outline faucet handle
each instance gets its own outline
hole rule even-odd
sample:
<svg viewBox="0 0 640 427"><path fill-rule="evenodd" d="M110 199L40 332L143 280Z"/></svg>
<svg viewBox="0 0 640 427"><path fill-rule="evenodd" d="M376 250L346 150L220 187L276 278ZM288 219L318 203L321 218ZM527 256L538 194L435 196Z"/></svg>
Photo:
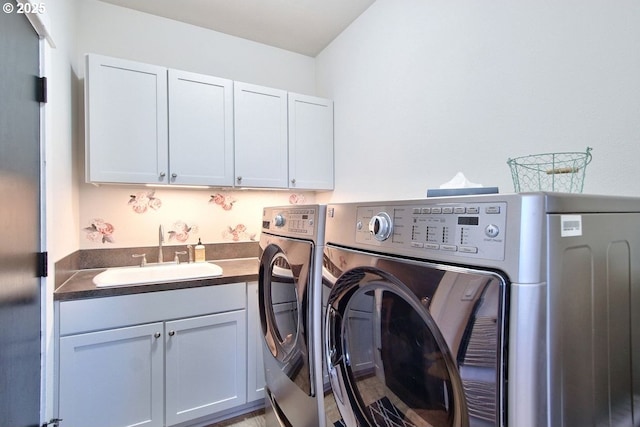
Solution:
<svg viewBox="0 0 640 427"><path fill-rule="evenodd" d="M133 253L132 258L141 258L140 266L143 267L147 264L146 255L147 254L144 253L140 254L134 254Z"/></svg>
<svg viewBox="0 0 640 427"><path fill-rule="evenodd" d="M175 253L174 262L177 264L181 263L180 262L180 260L179 255L183 255L188 253L185 251L176 251Z"/></svg>

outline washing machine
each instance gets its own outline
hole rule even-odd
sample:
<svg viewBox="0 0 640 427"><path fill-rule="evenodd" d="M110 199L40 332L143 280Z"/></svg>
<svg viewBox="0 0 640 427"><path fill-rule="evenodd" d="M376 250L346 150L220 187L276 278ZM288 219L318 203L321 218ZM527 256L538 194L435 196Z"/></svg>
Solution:
<svg viewBox="0 0 640 427"><path fill-rule="evenodd" d="M326 206L322 205L270 207L264 209L260 242L259 299L260 318L264 342L263 356L265 371L266 393L265 417L267 427L318 427L322 402L318 394L322 392L321 343L321 284Z"/></svg>
<svg viewBox="0 0 640 427"><path fill-rule="evenodd" d="M325 304L323 350L326 373L324 402L327 427L405 426L521 427L640 426L640 199L553 193L528 193L434 198L418 200L336 204L327 206L326 243L324 251L323 299Z"/></svg>

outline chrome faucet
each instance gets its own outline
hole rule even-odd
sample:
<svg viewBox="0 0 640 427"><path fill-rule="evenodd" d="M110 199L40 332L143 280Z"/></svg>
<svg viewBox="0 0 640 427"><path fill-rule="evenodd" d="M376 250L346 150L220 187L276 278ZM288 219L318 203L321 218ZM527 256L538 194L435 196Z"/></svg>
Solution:
<svg viewBox="0 0 640 427"><path fill-rule="evenodd" d="M140 267L142 267L146 266L147 262L145 253L141 253L143 254L133 254L132 257L135 258L141 258L140 265Z"/></svg>
<svg viewBox="0 0 640 427"><path fill-rule="evenodd" d="M158 256L158 263L163 263L163 250L164 234L163 227L161 224L159 227L159 235Z"/></svg>
<svg viewBox="0 0 640 427"><path fill-rule="evenodd" d="M179 255L186 255L187 253L187 251L177 251L175 252L174 263L176 264L180 264L180 260Z"/></svg>

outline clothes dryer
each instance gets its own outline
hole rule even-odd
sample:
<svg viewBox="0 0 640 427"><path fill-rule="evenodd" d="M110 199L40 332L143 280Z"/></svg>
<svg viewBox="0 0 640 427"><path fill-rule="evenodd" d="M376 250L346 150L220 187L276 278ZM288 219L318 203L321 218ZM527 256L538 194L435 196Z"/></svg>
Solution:
<svg viewBox="0 0 640 427"><path fill-rule="evenodd" d="M319 427L321 402L318 395L322 393L321 370L321 278L326 206L322 205L267 207L263 213L262 233L260 240L259 296L260 320L265 343L263 351L266 387L266 427Z"/></svg>
<svg viewBox="0 0 640 427"><path fill-rule="evenodd" d="M324 253L324 352L328 388L325 398L327 427L405 426L508 427L640 426L640 205L640 199L551 193L530 193L328 205L327 210L326 241Z"/></svg>

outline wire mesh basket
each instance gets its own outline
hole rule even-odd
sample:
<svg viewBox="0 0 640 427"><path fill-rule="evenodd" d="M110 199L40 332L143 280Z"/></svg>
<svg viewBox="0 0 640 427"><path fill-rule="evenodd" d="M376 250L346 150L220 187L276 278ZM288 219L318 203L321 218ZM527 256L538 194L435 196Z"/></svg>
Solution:
<svg viewBox="0 0 640 427"><path fill-rule="evenodd" d="M591 152L592 148L587 147L585 152L567 152L538 154L508 159L507 164L510 166L515 192L539 191L548 191L574 193L581 193L583 189L586 167L591 161L592 157Z"/></svg>

